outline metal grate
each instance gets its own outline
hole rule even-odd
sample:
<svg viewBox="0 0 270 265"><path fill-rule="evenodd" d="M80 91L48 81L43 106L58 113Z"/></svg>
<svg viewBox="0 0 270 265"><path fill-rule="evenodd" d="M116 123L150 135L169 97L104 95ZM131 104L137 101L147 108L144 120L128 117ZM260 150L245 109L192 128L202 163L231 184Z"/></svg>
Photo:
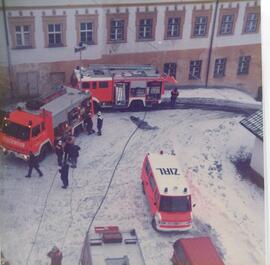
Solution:
<svg viewBox="0 0 270 265"><path fill-rule="evenodd" d="M240 121L241 126L242 125L257 137L263 140L263 114L262 110L260 110L247 117Z"/></svg>

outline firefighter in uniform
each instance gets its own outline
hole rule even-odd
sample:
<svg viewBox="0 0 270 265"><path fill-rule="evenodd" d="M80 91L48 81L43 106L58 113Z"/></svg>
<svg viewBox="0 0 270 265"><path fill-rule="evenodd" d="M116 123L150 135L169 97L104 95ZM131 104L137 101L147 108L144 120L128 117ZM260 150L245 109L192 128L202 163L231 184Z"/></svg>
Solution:
<svg viewBox="0 0 270 265"><path fill-rule="evenodd" d="M55 148L55 152L57 156L58 164L58 166L62 166L63 155L64 153L64 149L62 140L59 140L56 145Z"/></svg>
<svg viewBox="0 0 270 265"><path fill-rule="evenodd" d="M35 157L35 156L30 150L29 155L29 159L28 163L29 167L28 174L24 177L30 178L32 173L33 168L35 168L37 172L38 172L40 177L44 176L43 175L43 174L39 168L39 163L37 157Z"/></svg>
<svg viewBox="0 0 270 265"><path fill-rule="evenodd" d="M171 92L171 106L174 107L176 102L176 100L179 95L178 89L175 87Z"/></svg>
<svg viewBox="0 0 270 265"><path fill-rule="evenodd" d="M98 129L97 135L101 136L100 135L102 134L101 130L103 125L103 116L102 118L101 113L100 110L97 114L97 131Z"/></svg>
<svg viewBox="0 0 270 265"><path fill-rule="evenodd" d="M61 265L62 263L62 253L59 249L58 247L54 246L51 251L47 253L47 256L51 258L51 265Z"/></svg>

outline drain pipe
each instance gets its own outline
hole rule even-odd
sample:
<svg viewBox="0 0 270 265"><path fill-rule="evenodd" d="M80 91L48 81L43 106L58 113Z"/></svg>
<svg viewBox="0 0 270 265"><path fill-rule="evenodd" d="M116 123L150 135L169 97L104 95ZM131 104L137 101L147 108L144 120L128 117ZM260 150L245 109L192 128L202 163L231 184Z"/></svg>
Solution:
<svg viewBox="0 0 270 265"><path fill-rule="evenodd" d="M2 0L3 14L4 20L4 24L6 40L7 51L8 69L9 80L11 96L12 98L14 95L13 85L12 80L12 68L10 52L10 47L8 33L7 22L6 11L5 0Z"/></svg>
<svg viewBox="0 0 270 265"><path fill-rule="evenodd" d="M211 34L210 43L208 51L207 70L206 68L206 81L205 86L207 89L208 85L209 77L210 65L212 53L212 49L214 36L216 25L216 21L218 8L219 0L216 0L214 15L213 24Z"/></svg>

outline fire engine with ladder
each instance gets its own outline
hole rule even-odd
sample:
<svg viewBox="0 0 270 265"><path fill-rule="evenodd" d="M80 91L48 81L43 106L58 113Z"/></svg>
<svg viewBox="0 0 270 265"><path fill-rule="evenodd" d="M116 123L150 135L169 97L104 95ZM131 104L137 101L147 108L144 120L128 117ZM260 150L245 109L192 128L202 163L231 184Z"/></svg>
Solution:
<svg viewBox="0 0 270 265"><path fill-rule="evenodd" d="M173 84L177 83L174 77L158 73L155 67L151 65L123 65L95 64L88 67L89 68L78 67L74 71L72 82L73 86L75 86L79 89L86 90L90 90L92 95L95 109L96 110L101 107L105 109L105 107L122 109L129 108L132 110L140 110L144 107L151 107L160 103L165 90L165 84L169 83Z"/></svg>
<svg viewBox="0 0 270 265"><path fill-rule="evenodd" d="M83 129L83 120L86 115L93 113L90 92L84 92L74 88L61 86L57 91L39 101L33 101L18 107L14 110L10 112L7 112L3 119L0 134L0 149L6 154L12 154L25 160L29 159L29 153L30 151L41 160L45 157L47 152L52 148L58 139L63 139L69 135L78 135Z"/></svg>

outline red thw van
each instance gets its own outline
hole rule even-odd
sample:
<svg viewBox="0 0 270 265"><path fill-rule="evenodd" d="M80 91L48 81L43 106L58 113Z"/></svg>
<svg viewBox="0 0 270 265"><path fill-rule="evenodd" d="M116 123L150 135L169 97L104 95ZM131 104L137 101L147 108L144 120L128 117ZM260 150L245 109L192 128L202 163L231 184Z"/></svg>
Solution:
<svg viewBox="0 0 270 265"><path fill-rule="evenodd" d="M192 208L191 195L183 174L180 169L176 156L167 154L158 154L148 153L144 160L141 174L141 178L143 191L146 195L150 208L151 213L153 217L152 222L153 228L160 231L184 231L189 230L192 226Z"/></svg>
<svg viewBox="0 0 270 265"><path fill-rule="evenodd" d="M173 248L174 246L174 251L172 259L173 265L184 265L188 264L189 265L224 265L224 264L213 244L209 237L198 237L196 238L185 238L179 239L174 243Z"/></svg>

